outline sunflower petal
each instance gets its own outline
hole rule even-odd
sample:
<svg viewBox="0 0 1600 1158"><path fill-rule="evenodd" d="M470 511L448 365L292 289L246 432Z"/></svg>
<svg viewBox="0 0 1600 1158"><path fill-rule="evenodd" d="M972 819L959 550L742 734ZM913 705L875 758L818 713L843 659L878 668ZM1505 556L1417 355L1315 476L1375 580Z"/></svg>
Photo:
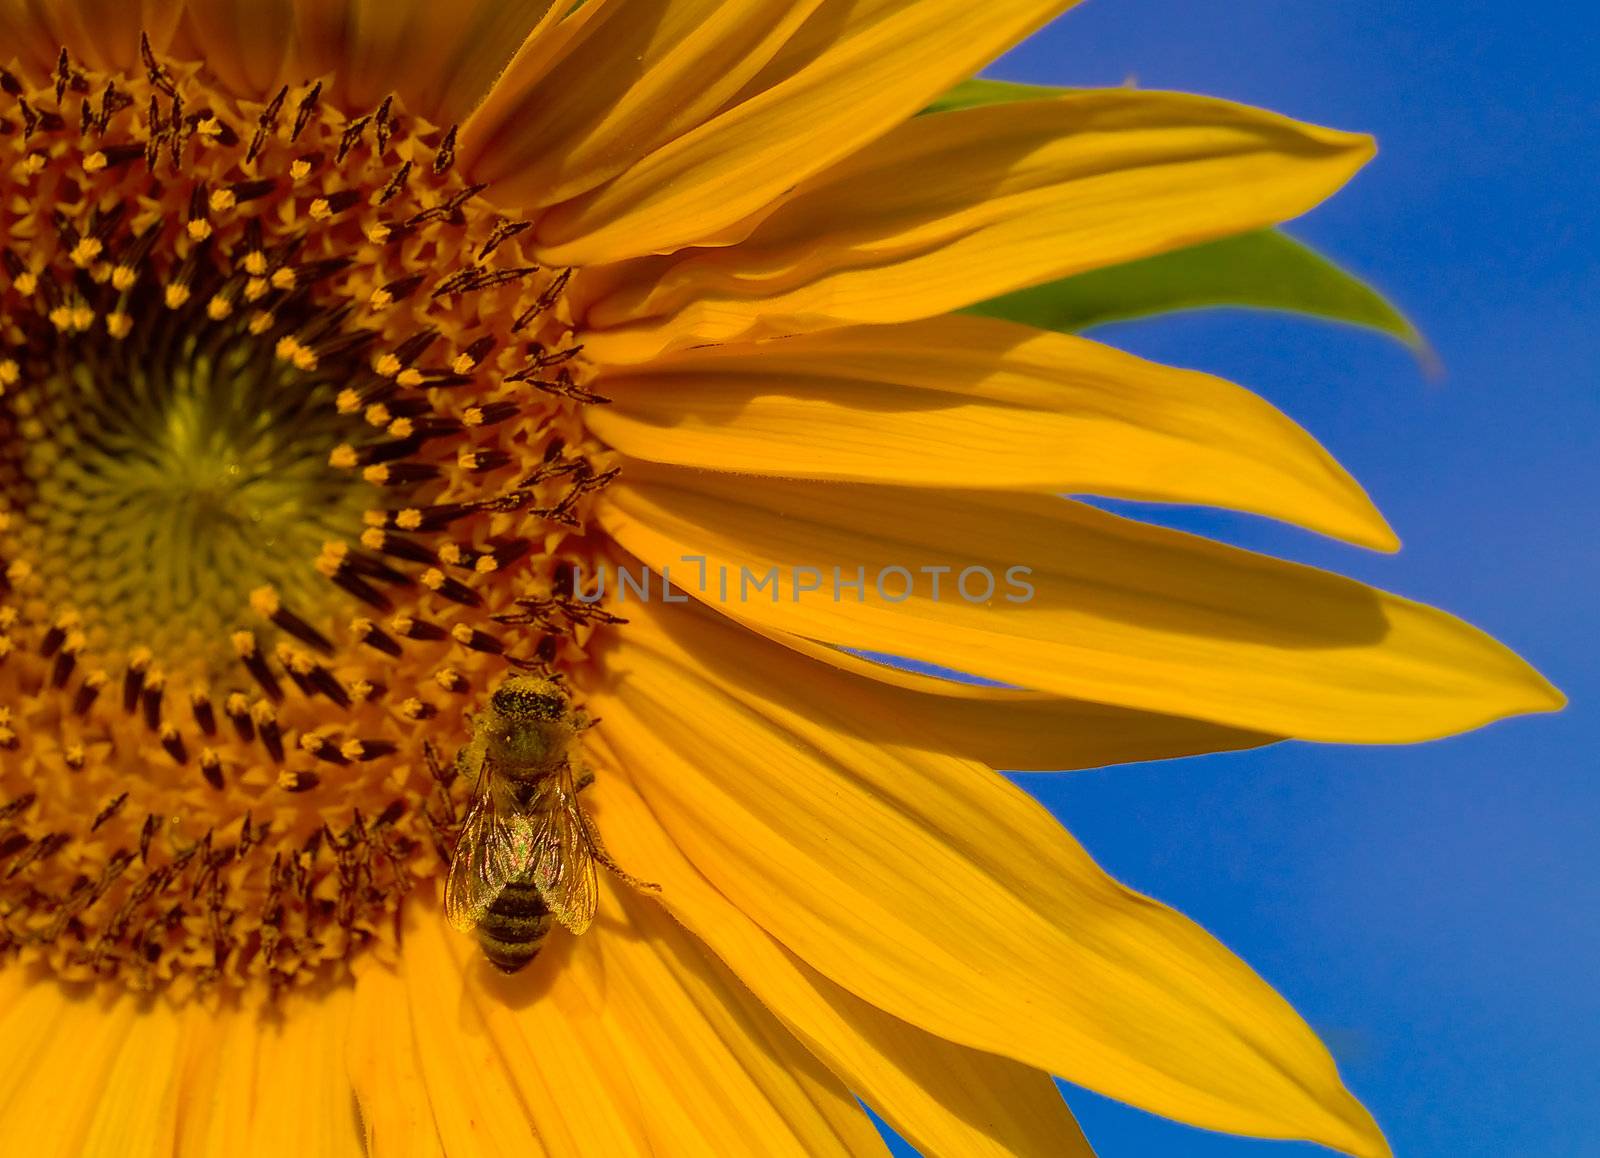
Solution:
<svg viewBox="0 0 1600 1158"><path fill-rule="evenodd" d="M417 1057L443 1150L446 1154L527 1158L547 1152L530 1127L528 1115L503 1055L486 1032L483 1009L453 983L458 970L438 952L445 932L436 910L425 914L432 928L408 939L399 961L400 981L408 1005ZM402 1016L400 1007L394 1007L390 1016Z"/></svg>
<svg viewBox="0 0 1600 1158"><path fill-rule="evenodd" d="M138 60L141 33L148 35L153 47L161 52L169 45L183 12L183 0L0 0L0 40L8 53L21 45L37 64L54 65L62 45L69 46L75 60L95 68L118 69L132 67Z"/></svg>
<svg viewBox="0 0 1600 1158"><path fill-rule="evenodd" d="M593 797L612 851L626 863L646 866L662 888L662 900L671 913L733 969L759 999L857 1094L922 1153L1002 1158L1036 1155L1093 1155L1053 1083L1046 1074L1002 1057L956 1045L912 1026L859 999L805 965L731 904L683 856L627 781L611 775L597 782Z"/></svg>
<svg viewBox="0 0 1600 1158"><path fill-rule="evenodd" d="M798 182L833 165L910 116L939 92L1019 41L1072 4L1073 0L991 0L979 6L964 0L824 0L784 48L724 111L652 152L602 188L551 210L537 227L549 264L587 265L694 245L769 205Z"/></svg>
<svg viewBox="0 0 1600 1158"><path fill-rule="evenodd" d="M506 1016L492 983L484 985L478 1000L550 1154L580 1158L593 1154L649 1156L653 1145L646 1131L647 1114L617 1052L624 1048L598 1027L599 1010L572 986L549 986L537 1001L512 1001L516 1016ZM481 970L482 965L472 961L470 967Z"/></svg>
<svg viewBox="0 0 1600 1158"><path fill-rule="evenodd" d="M436 1018L440 1029L462 1039L449 1052L475 1051L484 1066L501 1071L514 1088L511 1099L538 1132L537 1146L560 1158L581 1158L585 1155L648 1155L651 1146L644 1132L645 1113L622 1070L609 1037L597 1026L597 1013L573 987L556 984L545 970L566 960L566 951L550 945L526 973L512 980L491 975L470 939L452 935L434 907L424 906L408 916L403 964L416 1015ZM457 1096L437 1080L437 1097Z"/></svg>
<svg viewBox="0 0 1600 1158"><path fill-rule="evenodd" d="M1500 717L1560 707L1562 696L1511 651L1453 617L1352 581L1049 497L834 484L828 487L631 464L597 510L600 522L624 549L657 570L674 567L689 593L764 627L857 650L917 659L1015 686L1286 736L1341 742L1405 742L1455 733ZM732 581L726 598L709 579L724 575Z"/></svg>
<svg viewBox="0 0 1600 1158"><path fill-rule="evenodd" d="M1251 392L1207 375L1160 366L1095 343L982 318L951 316L893 326L851 327L771 342L690 350L634 375L608 377L597 388L614 403L585 414L592 432L622 452L655 462L741 473L921 486L1041 490L1226 507L1274 517L1370 547L1393 549L1399 542L1356 482L1301 428Z"/></svg>
<svg viewBox="0 0 1600 1158"><path fill-rule="evenodd" d="M24 1044L0 1064L0 1153L77 1158L82 1152L94 1110L118 1061L118 1054L135 1022L134 1000L124 997L110 1002L64 994L53 978L36 979L0 1020L0 1041ZM23 972L13 964L5 972ZM30 1060L18 1065L24 1054Z"/></svg>
<svg viewBox="0 0 1600 1158"><path fill-rule="evenodd" d="M735 247L694 250L647 272L591 306L587 324L602 332L586 340L601 360L634 362L663 348L769 336L849 324L904 321L941 314L1020 288L1269 225L1306 212L1342 186L1374 153L1370 138L1312 126L1257 109L1185 94L1113 90L916 118L787 198ZM548 260L572 260L558 248Z"/></svg>
<svg viewBox="0 0 1600 1158"><path fill-rule="evenodd" d="M708 119L765 66L823 0L646 0L644 4L608 5L592 19L564 58L537 73L521 66L503 78L508 92L465 125L462 158L476 179L492 182L496 199L524 210L555 203L587 191L624 171L638 159Z"/></svg>
<svg viewBox="0 0 1600 1158"><path fill-rule="evenodd" d="M1216 725L1205 721L1136 710L1044 693L958 682L884 664L786 633L770 631L755 625L785 647L771 658L791 681L843 680L850 696L865 706L854 722L854 734L872 739L875 720L897 720L927 748L1011 771L1063 771L1260 747L1282 737ZM629 605L628 634L678 636L685 632L727 629L722 616L680 594L687 604L669 609L658 604Z"/></svg>
<svg viewBox="0 0 1600 1158"><path fill-rule="evenodd" d="M353 999L346 1058L349 1080L360 1108L366 1148L371 1155L443 1156L446 1152L437 1127L410 1017L404 1015L408 997L404 981L389 969L373 963L358 979Z"/></svg>
<svg viewBox="0 0 1600 1158"><path fill-rule="evenodd" d="M630 1046L620 1052L641 1098L651 1111L649 1125L661 1153L733 1153L745 1149L750 1138L760 1138L762 1153L804 1155L885 1153L881 1140L851 1095L727 971L650 902L630 898L602 904L601 922L623 920L635 930L636 939L612 935L585 943L574 960L593 947L584 966L573 965L573 980L598 1004L614 1036Z"/></svg>
<svg viewBox="0 0 1600 1158"><path fill-rule="evenodd" d="M255 1087L259 1066L257 1038L260 1030L256 1015L231 1004L217 1011L195 1001L186 1007L183 1017L183 1042L176 1080L183 1091L177 1128L175 1152L180 1155L220 1153L241 1150L240 1141L252 1137L252 1119L256 1104ZM358 1139L352 1139L351 1151L358 1150Z"/></svg>
<svg viewBox="0 0 1600 1158"><path fill-rule="evenodd" d="M512 1141L512 1112L528 1112L549 1154L740 1153L760 1137L764 1153L847 1154L883 1152L875 1132L847 1091L744 990L744 986L650 903L617 898L605 889L595 927L585 937L551 936L530 968L510 978L490 971L469 939L449 932L435 906L419 900L408 913L402 973L385 973L371 989L374 1012L386 995L391 1015L409 1001L414 1037L395 1046L419 1051L426 1087L414 1096L431 1105L449 1153L514 1153L486 1143ZM481 1071L494 1079L481 1090L461 1089Z"/></svg>
<svg viewBox="0 0 1600 1158"><path fill-rule="evenodd" d="M33 0L0 0L0 43L5 44L8 55L14 52L21 62L37 67L47 67L54 63L62 40L54 30L54 20L48 4L38 3Z"/></svg>
<svg viewBox="0 0 1600 1158"><path fill-rule="evenodd" d="M254 1112L246 1155L274 1158L284 1155L339 1156L410 1154L411 1150L362 1149L362 1133L352 1088L360 1095L362 1078L347 1074L347 1047L352 1019L353 998L348 986L336 985L318 993L297 995L277 1018L252 1010L242 1010L246 1040L253 1041L258 1053L255 1080ZM295 1106L295 1113L282 1112L285 1106ZM371 1104L362 1098L363 1112ZM384 1093L394 1098L394 1089Z"/></svg>
<svg viewBox="0 0 1600 1158"><path fill-rule="evenodd" d="M295 0L251 0L240 2L188 4L184 16L184 29L187 37L210 71L235 94L246 98L267 96L286 79L286 66L300 39L296 35ZM344 12L348 0L336 0L329 8L330 15Z"/></svg>
<svg viewBox="0 0 1600 1158"><path fill-rule="evenodd" d="M49 1044L50 1034L38 1031L49 1026L61 1008L63 997L56 987L34 983L39 979L27 970L13 965L0 969L0 1040L13 1044L10 1049L0 1050L0 1115L14 1096L16 1089L33 1067L35 1058Z"/></svg>
<svg viewBox="0 0 1600 1158"><path fill-rule="evenodd" d="M576 5L554 5L521 42L489 88L459 128L458 158L465 171L482 180L476 166L483 162L486 142L496 142L509 117L526 102L528 91L539 85L546 75L582 43L593 29L611 18L622 4L622 0L588 0Z"/></svg>
<svg viewBox="0 0 1600 1158"><path fill-rule="evenodd" d="M120 1046L94 1109L81 1153L86 1158L125 1158L129 1155L163 1154L172 1151L180 1094L177 1062L183 1037L180 1015L170 1007L158 1002L140 1011Z"/></svg>
<svg viewBox="0 0 1600 1158"><path fill-rule="evenodd" d="M439 125L461 120L481 101L524 39L547 17L560 17L550 0L455 0L444 5L433 0L348 0L331 4L324 0L296 0L296 57L307 75L330 74L334 95L351 108L371 108L393 90L403 95L409 113L425 116Z"/></svg>
<svg viewBox="0 0 1600 1158"><path fill-rule="evenodd" d="M793 686L771 668L772 645L731 628L690 650L662 650L632 642L606 656L605 737L665 830L714 887L806 963L869 1003L941 1037L1014 1059L1168 1116L1231 1133L1305 1138L1364 1156L1388 1152L1370 1118L1340 1084L1333 1063L1310 1030L1262 980L1192 922L1112 882L1039 804L987 768L919 750L909 733L897 743L870 743L848 734L859 707L829 683Z"/></svg>

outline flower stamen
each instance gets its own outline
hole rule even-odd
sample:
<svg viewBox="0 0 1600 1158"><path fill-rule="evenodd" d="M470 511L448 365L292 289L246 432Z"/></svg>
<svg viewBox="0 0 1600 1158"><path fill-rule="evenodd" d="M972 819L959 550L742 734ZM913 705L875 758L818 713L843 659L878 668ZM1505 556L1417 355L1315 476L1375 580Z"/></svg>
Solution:
<svg viewBox="0 0 1600 1158"><path fill-rule="evenodd" d="M559 577L591 553L582 532L591 500L610 478L577 412L596 397L563 300L571 270L544 270L522 248L528 222L506 218L454 169L455 133L406 116L395 98L352 118L331 103L320 80L253 105L212 87L199 66L159 60L145 43L139 75L82 70L64 50L48 76L0 75L0 183L0 502L0 947L70 978L115 977L130 985L301 984L340 971L358 950L392 951L395 910L415 878L435 873L450 849L456 804L419 755L424 734L447 747L463 706L512 669L555 671L578 661L598 620L560 602Z"/></svg>

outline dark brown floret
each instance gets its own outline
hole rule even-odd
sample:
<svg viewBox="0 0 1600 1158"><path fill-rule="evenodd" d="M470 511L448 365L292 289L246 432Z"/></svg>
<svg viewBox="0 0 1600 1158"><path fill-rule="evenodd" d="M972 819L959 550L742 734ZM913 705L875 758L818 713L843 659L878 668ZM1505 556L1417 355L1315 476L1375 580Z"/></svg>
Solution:
<svg viewBox="0 0 1600 1158"><path fill-rule="evenodd" d="M528 222L509 218L455 168L455 134L409 119L393 97L371 110L339 110L320 82L279 90L262 105L236 99L209 84L200 66L159 59L145 41L141 68L126 76L81 68L67 51L42 74L0 77L0 475L0 851L0 952L48 965L66 978L117 977L133 987L266 983L275 990L343 969L350 954L393 938L394 913L414 880L448 855L464 786L423 759L424 737L450 750L462 740L461 711L517 667L554 671L579 656L603 615L553 591L565 569L591 563L586 512L613 473L593 456L578 409L597 400L562 301L573 271L543 269L527 252Z"/></svg>

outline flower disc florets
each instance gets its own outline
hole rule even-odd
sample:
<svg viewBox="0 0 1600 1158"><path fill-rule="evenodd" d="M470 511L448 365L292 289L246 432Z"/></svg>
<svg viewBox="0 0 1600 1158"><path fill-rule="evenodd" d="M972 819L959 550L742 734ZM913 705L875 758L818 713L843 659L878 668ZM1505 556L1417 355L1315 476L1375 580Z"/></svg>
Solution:
<svg viewBox="0 0 1600 1158"><path fill-rule="evenodd" d="M587 557L582 530L589 500L610 476L594 461L577 412L590 396L562 299L568 271L539 269L518 243L527 225L498 211L453 166L454 133L405 116L395 99L354 117L329 105L315 79L255 104L214 89L201 68L157 61L146 49L142 75L84 72L64 50L52 76L0 75L0 760L0 950L46 963L68 979L115 975L138 987L176 980L300 982L338 969L358 946L388 940L400 896L450 848L453 786L436 784L420 754L424 738L450 749L464 711L508 670L570 668L598 616L561 585Z"/></svg>

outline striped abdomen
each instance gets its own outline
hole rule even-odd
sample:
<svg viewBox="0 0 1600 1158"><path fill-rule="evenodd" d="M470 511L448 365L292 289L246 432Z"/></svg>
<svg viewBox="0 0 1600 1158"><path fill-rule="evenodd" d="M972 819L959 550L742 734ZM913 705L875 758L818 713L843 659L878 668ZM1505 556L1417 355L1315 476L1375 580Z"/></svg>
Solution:
<svg viewBox="0 0 1600 1158"><path fill-rule="evenodd" d="M514 973L526 966L538 952L550 927L551 915L535 887L525 879L508 881L478 922L476 933L480 948L491 964L505 973Z"/></svg>

